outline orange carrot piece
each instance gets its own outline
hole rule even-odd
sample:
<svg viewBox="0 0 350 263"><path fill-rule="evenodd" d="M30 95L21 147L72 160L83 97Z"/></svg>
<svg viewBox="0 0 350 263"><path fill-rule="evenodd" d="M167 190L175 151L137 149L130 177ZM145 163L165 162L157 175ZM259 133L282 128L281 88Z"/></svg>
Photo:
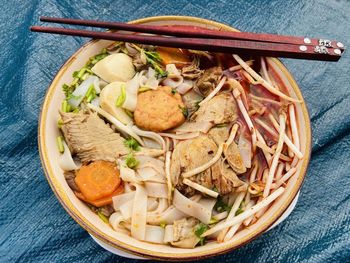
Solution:
<svg viewBox="0 0 350 263"><path fill-rule="evenodd" d="M174 64L179 68L183 67L186 63L190 63L191 61L190 57L181 49L177 48L162 47L158 47L157 50L162 60L162 64L165 65L170 64Z"/></svg>
<svg viewBox="0 0 350 263"><path fill-rule="evenodd" d="M95 161L88 165L83 165L77 173L75 180L76 183L81 192L87 200L92 201L98 200L104 197L110 196L113 192L117 189L121 182L119 171L116 166L116 165L111 162L103 161Z"/></svg>
<svg viewBox="0 0 350 263"><path fill-rule="evenodd" d="M75 195L80 199L83 201L93 205L96 207L101 207L107 205L112 204L112 197L123 193L124 191L124 185L122 184L120 184L118 188L110 195L97 200L93 200L93 201L87 199L83 194L79 192L75 192Z"/></svg>

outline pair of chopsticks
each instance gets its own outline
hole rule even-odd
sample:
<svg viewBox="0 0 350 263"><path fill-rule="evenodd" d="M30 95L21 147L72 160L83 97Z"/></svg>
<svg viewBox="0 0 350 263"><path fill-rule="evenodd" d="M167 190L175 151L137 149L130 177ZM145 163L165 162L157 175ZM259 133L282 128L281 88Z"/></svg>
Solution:
<svg viewBox="0 0 350 263"><path fill-rule="evenodd" d="M103 28L132 32L152 34L157 34L155 35L134 34L117 32L104 32L41 26L32 26L30 31L56 34L86 37L143 44L199 50L228 53L290 58L329 61L338 61L345 50L344 45L340 42L331 40L302 37L244 32L233 32L204 29L200 27L188 27L141 25L113 22L47 17L41 17L40 21L47 22Z"/></svg>

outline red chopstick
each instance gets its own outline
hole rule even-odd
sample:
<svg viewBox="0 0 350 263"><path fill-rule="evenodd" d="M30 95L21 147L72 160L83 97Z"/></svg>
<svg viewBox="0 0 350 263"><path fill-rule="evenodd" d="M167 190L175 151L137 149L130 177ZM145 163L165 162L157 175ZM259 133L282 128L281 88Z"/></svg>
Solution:
<svg viewBox="0 0 350 263"><path fill-rule="evenodd" d="M135 34L125 34L113 32L101 32L85 30L81 30L49 27L36 26L32 26L31 30L35 32L51 33L55 34L88 37L99 39L130 42L135 43L170 47L174 47L218 52L244 54L263 56L282 57L301 59L332 61L338 61L342 53L337 54L333 48L328 48L326 54L324 51L316 52L312 46L303 46L307 49L301 51L299 45L278 43L262 42L228 39L212 39L190 38L181 38L158 36L154 36Z"/></svg>
<svg viewBox="0 0 350 263"><path fill-rule="evenodd" d="M73 19L69 18L45 17L40 17L40 20L46 22L51 22L63 24L79 25L86 26L121 30L145 33L149 33L172 36L195 38L226 39L249 40L260 42L285 43L310 46L317 46L317 45L335 48L337 49L344 50L344 46L341 42L322 39L311 38L307 37L289 36L270 34L266 34L246 32L234 32L214 30L204 29L200 27L190 27L185 29L181 28L166 26L142 25L129 24L125 23L90 20Z"/></svg>

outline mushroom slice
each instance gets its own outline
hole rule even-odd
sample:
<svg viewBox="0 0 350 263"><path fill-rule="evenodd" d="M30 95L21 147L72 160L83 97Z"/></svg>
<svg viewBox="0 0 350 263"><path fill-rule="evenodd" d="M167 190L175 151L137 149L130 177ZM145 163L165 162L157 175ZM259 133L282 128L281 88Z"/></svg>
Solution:
<svg viewBox="0 0 350 263"><path fill-rule="evenodd" d="M223 152L225 156L228 163L231 167L237 174L241 174L246 172L246 168L244 164L243 160L238 147L236 143L234 142L233 142L226 148L225 148Z"/></svg>

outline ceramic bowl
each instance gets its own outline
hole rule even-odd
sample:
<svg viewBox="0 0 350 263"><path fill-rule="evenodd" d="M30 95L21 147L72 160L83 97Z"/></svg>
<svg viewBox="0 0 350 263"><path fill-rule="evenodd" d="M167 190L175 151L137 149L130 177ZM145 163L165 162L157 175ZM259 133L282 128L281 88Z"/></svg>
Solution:
<svg viewBox="0 0 350 263"><path fill-rule="evenodd" d="M304 157L297 166L297 171L289 180L284 193L259 220L258 222L237 233L234 239L228 242L219 244L215 243L197 247L193 249L185 249L142 242L115 231L105 223L82 202L76 197L65 181L63 173L58 164L58 153L56 143L56 137L60 134L57 128L58 110L64 97L61 87L65 83L70 83L72 79L72 73L83 66L89 58L111 43L110 41L100 40L92 40L81 47L76 53L71 56L58 72L47 91L39 121L39 147L42 164L48 181L55 194L65 209L73 218L80 225L96 238L107 244L129 253L148 258L177 261L198 259L213 256L231 251L251 241L267 230L283 213L291 203L301 187L307 168L310 157L311 139L310 119L304 100L296 82L286 68L278 59L272 58L268 59L269 66L278 74L287 87L292 97L300 99L302 102L296 109L300 134L301 147ZM140 19L129 23L153 25L185 25L200 26L205 28L235 31L232 27L213 21L194 17L172 16L163 16Z"/></svg>

